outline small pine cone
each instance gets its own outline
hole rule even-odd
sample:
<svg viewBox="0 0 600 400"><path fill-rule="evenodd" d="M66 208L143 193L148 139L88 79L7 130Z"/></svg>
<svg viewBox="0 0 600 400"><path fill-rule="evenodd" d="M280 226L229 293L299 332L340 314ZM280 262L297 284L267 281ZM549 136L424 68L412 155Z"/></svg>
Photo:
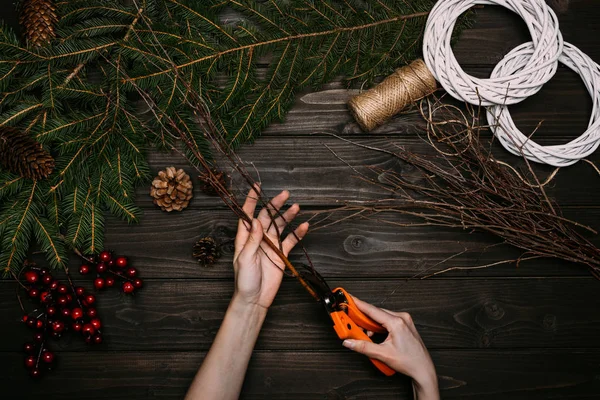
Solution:
<svg viewBox="0 0 600 400"><path fill-rule="evenodd" d="M53 157L44 149L40 143L36 141L27 134L11 127L2 127L0 130L0 164L6 169L23 177L39 180L48 177L52 172L55 166Z"/></svg>
<svg viewBox="0 0 600 400"><path fill-rule="evenodd" d="M227 188L226 176L223 172L213 169L212 168L211 174L205 173L201 174L199 177L201 184L200 190L204 193L210 196L214 196L218 194L217 190L215 189L214 184L216 182L225 188Z"/></svg>
<svg viewBox="0 0 600 400"><path fill-rule="evenodd" d="M199 240L194 246L193 251L193 257L197 259L199 263L205 266L211 266L217 261L221 254L220 247L216 241L211 237L204 237Z"/></svg>
<svg viewBox="0 0 600 400"><path fill-rule="evenodd" d="M23 0L20 6L19 17L22 28L28 44L32 47L42 47L48 45L56 36L55 26L58 21L55 4L53 0Z"/></svg>
<svg viewBox="0 0 600 400"><path fill-rule="evenodd" d="M150 194L154 199L154 204L160 206L162 210L169 212L174 210L181 211L187 207L192 196L193 185L189 175L182 169L177 169L174 167L167 167L164 171L160 171L153 181Z"/></svg>

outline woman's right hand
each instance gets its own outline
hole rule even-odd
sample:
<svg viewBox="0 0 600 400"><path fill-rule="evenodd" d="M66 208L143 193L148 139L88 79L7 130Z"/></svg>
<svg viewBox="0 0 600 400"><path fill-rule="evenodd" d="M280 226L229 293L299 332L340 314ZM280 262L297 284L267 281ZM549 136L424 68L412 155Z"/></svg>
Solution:
<svg viewBox="0 0 600 400"><path fill-rule="evenodd" d="M429 353L417 331L411 316L405 312L395 312L377 307L353 297L358 308L364 313L382 325L389 333L385 341L380 344L367 341L350 339L344 340L344 346L369 357L383 362L393 369L412 378L416 398L420 400L439 400L439 394L437 378L434 365Z"/></svg>

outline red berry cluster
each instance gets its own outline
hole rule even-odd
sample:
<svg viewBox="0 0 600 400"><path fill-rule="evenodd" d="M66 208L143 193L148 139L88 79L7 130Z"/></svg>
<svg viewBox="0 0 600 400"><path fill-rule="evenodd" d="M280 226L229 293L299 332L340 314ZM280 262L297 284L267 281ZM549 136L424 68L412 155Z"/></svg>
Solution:
<svg viewBox="0 0 600 400"><path fill-rule="evenodd" d="M95 307L96 297L92 294L88 294L83 287L75 287L69 280L69 284L62 283L54 278L47 268L40 268L31 263L23 274L24 280L23 285L26 289L28 295L39 307L28 315L23 316L22 320L27 326L35 331L32 342L25 343L24 349L26 353L25 364L32 377L39 377L43 367L51 368L55 359L55 354L48 350L46 345L48 337L59 338L67 331L71 330L82 335L86 343L97 344L102 343L101 323Z"/></svg>
<svg viewBox="0 0 600 400"><path fill-rule="evenodd" d="M122 282L121 287L124 293L128 294L132 293L143 286L143 281L139 278L137 269L128 265L128 259L123 256L119 256L115 257L110 251L104 250L95 258L88 259L89 262L82 264L79 269L80 274L85 275L89 274L95 270L96 276L94 283L94 287L98 290L102 290L109 287L114 287L117 278Z"/></svg>

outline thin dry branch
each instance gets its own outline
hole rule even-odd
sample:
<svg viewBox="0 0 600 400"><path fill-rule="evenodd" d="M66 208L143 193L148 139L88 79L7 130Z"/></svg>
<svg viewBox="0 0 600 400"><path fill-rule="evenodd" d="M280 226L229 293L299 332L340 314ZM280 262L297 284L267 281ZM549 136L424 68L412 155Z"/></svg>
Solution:
<svg viewBox="0 0 600 400"><path fill-rule="evenodd" d="M429 276L457 269L474 269L544 257L560 259L586 265L595 277L600 278L600 250L576 230L580 228L596 234L594 229L563 217L557 204L546 194L545 187L557 172L555 171L541 183L525 157L526 169L521 171L494 158L488 145L480 141L480 133L485 127L478 124L479 118L475 107L467 107L467 114L455 106L428 100L421 103L420 111L425 123L423 137L433 150L433 155L416 154L394 143L385 148L374 147L331 134L344 142L372 151L378 152L412 165L417 170L409 175L395 170L371 166L350 166L360 179L393 194L391 199L347 203L341 210L352 213L347 218L367 218L402 227L415 226L441 226L490 232L500 238L506 243L522 249L526 253L516 260L504 260L477 267L450 267ZM385 218L384 213L393 213L418 218L420 222L405 222ZM320 219L322 226L329 226L336 222ZM322 213L331 216L332 209ZM333 155L348 165L333 151ZM319 218L318 212L313 218Z"/></svg>

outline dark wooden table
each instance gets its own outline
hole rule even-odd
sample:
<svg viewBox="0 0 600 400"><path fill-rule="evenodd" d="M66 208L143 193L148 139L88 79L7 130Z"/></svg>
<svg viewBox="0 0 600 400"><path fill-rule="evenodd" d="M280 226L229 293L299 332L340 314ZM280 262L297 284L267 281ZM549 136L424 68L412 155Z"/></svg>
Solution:
<svg viewBox="0 0 600 400"><path fill-rule="evenodd" d="M304 242L316 265L332 285L342 285L361 298L386 307L411 312L436 364L443 398L494 399L600 398L600 285L579 266L553 260L540 260L468 272L455 272L425 280L405 280L463 250L495 242L487 235L440 228L398 228L367 221L349 221L310 234ZM30 334L22 324L13 281L0 282L0 376L1 398L114 399L182 398L216 333L232 291L231 246L226 246L224 258L212 268L200 268L191 257L191 246L202 235L211 233L230 238L235 234L235 218L216 200L197 192L190 208L181 213L165 214L153 206L144 187L137 194L144 213L141 223L133 227L109 217L106 227L106 246L130 257L146 280L146 288L132 299L109 291L98 297L106 334L106 344L89 349L78 340L63 339L54 346L59 356L59 367L40 381L31 381L25 372L21 347ZM419 147L419 142L413 134L414 114L402 115L375 134L361 134L343 104L348 95L340 84L331 84L318 93L300 95L285 123L272 125L254 145L245 146L239 155L256 166L268 194L287 188L307 211L336 205L336 200L377 198L380 194L352 177L348 168L332 156L325 144L354 164L389 165L387 156L353 148L316 131L337 132L376 144L391 140ZM364 358L342 348L319 304L314 304L293 279L286 279L268 316L251 362L242 397L248 399L408 399L411 395L409 380L400 376L386 378L379 375ZM592 104L578 76L562 66L553 80L536 96L510 109L519 126L526 132L545 121L536 138L542 143L560 143L574 138L585 130ZM529 38L524 23L503 9L488 7L477 11L477 24L463 33L454 50L468 72L484 77L505 52ZM580 163L561 171L547 190L562 205L565 215L600 230L600 177L588 164ZM593 0L555 0L564 37L600 63L600 2ZM484 252L468 252L451 260L452 265L480 265L516 256L515 250L500 247ZM170 165L187 166L176 155L156 154L151 158L154 171ZM2 1L2 16L14 23L10 1ZM498 155L509 163L517 160L499 148ZM600 151L589 158L599 163Z"/></svg>

